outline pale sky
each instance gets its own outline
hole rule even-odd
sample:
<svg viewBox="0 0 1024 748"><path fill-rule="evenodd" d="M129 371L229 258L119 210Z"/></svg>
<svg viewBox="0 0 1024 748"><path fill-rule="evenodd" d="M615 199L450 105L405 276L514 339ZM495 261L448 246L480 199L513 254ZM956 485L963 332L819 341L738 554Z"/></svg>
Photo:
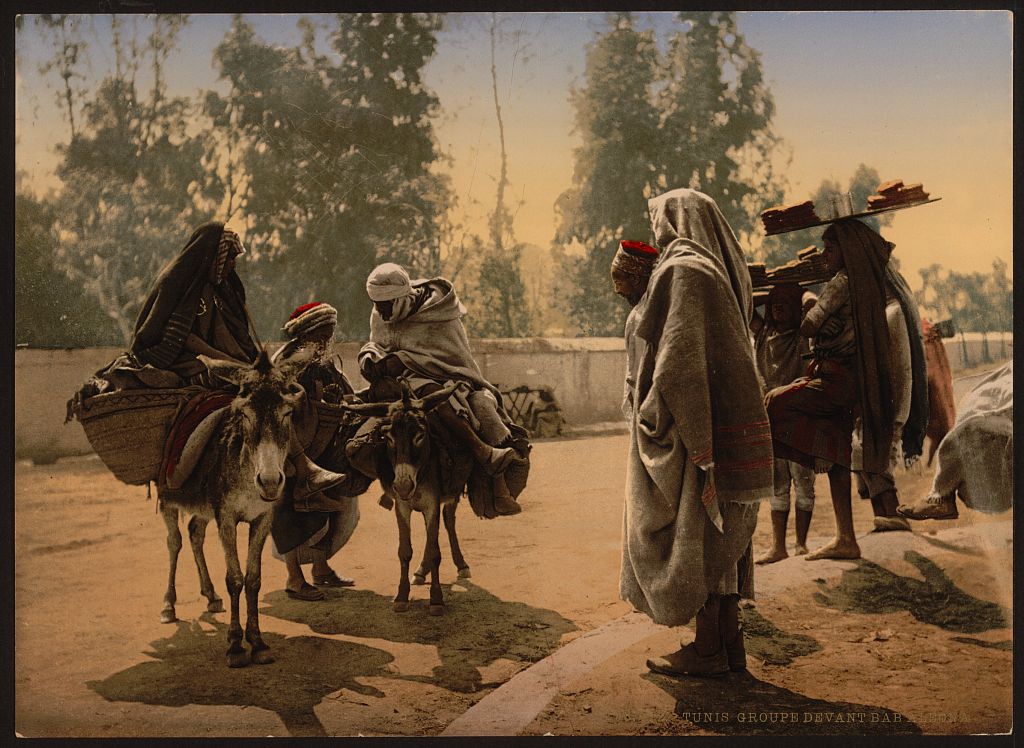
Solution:
<svg viewBox="0 0 1024 748"><path fill-rule="evenodd" d="M1012 16L1004 11L895 11L891 12L738 12L738 29L761 55L765 76L777 104L774 127L792 154L787 201L806 200L824 178L846 184L860 162L876 168L882 177L920 183L942 202L893 214L896 220L882 232L893 242L908 282L919 287L917 268L936 262L958 271L987 270L998 256L1012 266ZM509 156L510 197L526 201L516 214L515 231L520 240L548 247L555 230L554 199L571 184L573 148L580 142L572 132L573 113L568 98L569 86L582 83L585 46L604 25L601 13L525 13L500 15L505 35L498 54L499 88ZM458 200L457 216L470 230L485 233L485 214L493 205L499 155L490 79L489 14L464 14L439 34L437 54L425 71L426 81L441 99L442 113L435 126L440 145L453 159L448 169ZM37 189L55 185L53 143L66 141L67 131L37 69L42 49L31 22L18 38L17 121L16 162ZM228 15L210 15L188 26L167 71L170 91L184 94L219 86L212 61L213 48L230 25ZM250 16L261 38L283 44L297 43L296 15ZM93 76L102 76L112 63L105 32L110 22L97 16L90 34ZM658 40L664 40L676 23L671 13L639 13L638 26L655 28Z"/></svg>

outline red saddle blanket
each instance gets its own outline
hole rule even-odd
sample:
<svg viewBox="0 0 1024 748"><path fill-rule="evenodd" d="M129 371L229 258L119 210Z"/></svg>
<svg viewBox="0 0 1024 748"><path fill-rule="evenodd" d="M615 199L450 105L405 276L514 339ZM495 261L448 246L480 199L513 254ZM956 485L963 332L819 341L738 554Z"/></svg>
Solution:
<svg viewBox="0 0 1024 748"><path fill-rule="evenodd" d="M230 393L214 390L205 390L191 398L181 409L176 417L166 440L160 475L161 482L165 483L175 470L182 458L182 453L196 429L206 418L216 411L229 405L235 396Z"/></svg>

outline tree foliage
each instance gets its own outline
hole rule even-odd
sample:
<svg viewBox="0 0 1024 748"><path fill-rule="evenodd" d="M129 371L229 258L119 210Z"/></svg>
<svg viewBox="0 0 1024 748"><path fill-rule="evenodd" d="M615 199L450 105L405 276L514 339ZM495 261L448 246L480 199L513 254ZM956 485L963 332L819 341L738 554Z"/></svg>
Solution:
<svg viewBox="0 0 1024 748"><path fill-rule="evenodd" d="M651 235L645 200L654 193L682 186L702 190L716 201L750 255L760 243L756 218L761 210L781 199L783 185L772 160L779 143L771 128L775 102L763 79L759 53L748 45L737 29L734 14L721 12L680 12L680 29L671 37L666 54L660 57L652 33L635 29L631 13L622 12L609 15L609 30L599 35L588 48L584 87L571 94L582 144L576 151L573 187L560 197L557 206L562 221L555 241L565 246L577 241L584 250L581 260L569 251L567 273L576 281L567 303L584 334L620 335L626 307L613 294L608 277L609 264L620 238L645 239Z"/></svg>
<svg viewBox="0 0 1024 748"><path fill-rule="evenodd" d="M555 240L559 246L582 245L583 255L563 253L563 272L572 280L565 302L584 335L620 335L626 308L613 294L609 279L609 265L621 239L646 239L651 234L646 202L656 175L658 112L651 99L659 59L652 32L636 30L631 12L619 12L608 16L609 29L588 45L583 86L570 92L575 112L575 129L583 141L574 151L573 185L559 197L556 206L560 221Z"/></svg>
<svg viewBox="0 0 1024 748"><path fill-rule="evenodd" d="M354 338L365 336L369 317L363 285L367 274L379 260L404 264L413 276L439 272L439 228L450 198L447 180L429 171L438 156L431 122L439 103L422 81L422 68L434 53L441 18L435 14L338 14L329 33L331 55L317 51L314 26L305 23L303 44L288 49L259 40L245 19L239 16L215 54L221 77L231 85L229 97L208 92L205 103L218 129L236 129L239 168L245 175L240 204L248 222L248 238L254 249L253 284L282 300L278 308L253 309L265 327L278 326L293 305L318 298L337 306L339 333Z"/></svg>
<svg viewBox="0 0 1024 748"><path fill-rule="evenodd" d="M105 78L85 100L79 125L68 143L58 148L61 158L57 172L64 185L59 197L56 227L61 239L56 257L64 270L85 289L116 324L124 342L128 343L136 314L157 271L178 250L191 231L207 215L200 207L203 177L201 137L188 132L194 109L188 99L167 96L163 67L187 19L180 16L155 16L146 48L118 53L131 56L131 64L117 64L117 72ZM142 55L152 69L154 85L147 96L138 95L132 72L141 62Z"/></svg>
<svg viewBox="0 0 1024 748"><path fill-rule="evenodd" d="M19 191L15 197L15 245L17 249L15 268L15 310L14 331L16 343L37 347L92 345L111 345L119 342L119 332L114 322L82 288L57 268L55 261L59 242L55 227L56 206Z"/></svg>

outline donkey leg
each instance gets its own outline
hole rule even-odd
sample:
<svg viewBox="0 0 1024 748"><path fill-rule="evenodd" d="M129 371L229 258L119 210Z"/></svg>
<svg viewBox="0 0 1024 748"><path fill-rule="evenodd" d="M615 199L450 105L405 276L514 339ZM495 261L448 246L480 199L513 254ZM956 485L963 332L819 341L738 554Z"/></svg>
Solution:
<svg viewBox="0 0 1024 748"><path fill-rule="evenodd" d="M216 593L209 572L204 551L205 532L209 521L197 516L193 516L188 523L189 537L199 576L201 594L208 599L207 611L212 612L224 612L223 600Z"/></svg>
<svg viewBox="0 0 1024 748"><path fill-rule="evenodd" d="M162 623L171 623L177 620L175 611L176 597L176 572L178 557L182 544L182 539L178 524L178 509L161 502L160 509L167 528L167 545L169 556L169 564L168 583L164 599L164 606L161 612L160 619Z"/></svg>
<svg viewBox="0 0 1024 748"><path fill-rule="evenodd" d="M471 577L470 569L462 554L456 531L456 510L458 501L457 499L443 505L442 510L442 515L444 524L448 537L452 555L452 559L458 570L458 578L463 579Z"/></svg>
<svg viewBox="0 0 1024 748"><path fill-rule="evenodd" d="M245 637L251 648L251 661L255 664L268 664L273 662L274 658L270 652L269 647L262 639L259 627L258 608L258 599L261 586L262 551L270 530L272 513L266 512L250 524L246 571L244 582L247 606L247 621L245 629Z"/></svg>
<svg viewBox="0 0 1024 748"><path fill-rule="evenodd" d="M222 517L217 520L218 532L224 551L227 569L226 584L230 600L230 622L228 630L229 647L227 653L229 667L241 667L249 663L242 643L243 633L240 623L240 595L244 585L244 579L237 552L237 529L234 518Z"/></svg>
<svg viewBox="0 0 1024 748"><path fill-rule="evenodd" d="M406 612L409 607L409 601L410 585L408 576L410 562L413 554L411 540L410 515L411 511L408 502L396 502L395 514L398 525L399 535L399 543L398 556L400 561L401 571L398 592L394 601L394 611L399 612Z"/></svg>
<svg viewBox="0 0 1024 748"><path fill-rule="evenodd" d="M439 579L440 554L439 541L440 509L436 504L424 512L424 520L426 527L426 548L424 557L429 569L431 578L430 587L430 594L429 615L442 615L444 611L444 603L443 594Z"/></svg>
<svg viewBox="0 0 1024 748"><path fill-rule="evenodd" d="M428 549L425 546L424 553L419 566L413 574L412 583L414 585L426 585L426 576L429 570L426 554Z"/></svg>

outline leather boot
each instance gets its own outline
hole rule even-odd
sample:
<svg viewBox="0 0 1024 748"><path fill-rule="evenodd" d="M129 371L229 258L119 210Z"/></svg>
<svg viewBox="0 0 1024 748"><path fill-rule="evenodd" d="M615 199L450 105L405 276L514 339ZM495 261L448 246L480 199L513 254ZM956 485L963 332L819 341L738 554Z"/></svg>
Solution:
<svg viewBox="0 0 1024 748"><path fill-rule="evenodd" d="M501 516L507 516L517 514L521 512L522 508L510 494L503 476L499 475L492 480L492 488L494 495L494 504L496 513Z"/></svg>
<svg viewBox="0 0 1024 748"><path fill-rule="evenodd" d="M342 473L337 473L321 468L306 456L304 451L290 457L295 471L295 481L293 491L293 499L297 511L339 511L342 507L342 503L325 496L315 499L314 496L343 482L347 476ZM314 508L313 504L319 504L329 508Z"/></svg>

